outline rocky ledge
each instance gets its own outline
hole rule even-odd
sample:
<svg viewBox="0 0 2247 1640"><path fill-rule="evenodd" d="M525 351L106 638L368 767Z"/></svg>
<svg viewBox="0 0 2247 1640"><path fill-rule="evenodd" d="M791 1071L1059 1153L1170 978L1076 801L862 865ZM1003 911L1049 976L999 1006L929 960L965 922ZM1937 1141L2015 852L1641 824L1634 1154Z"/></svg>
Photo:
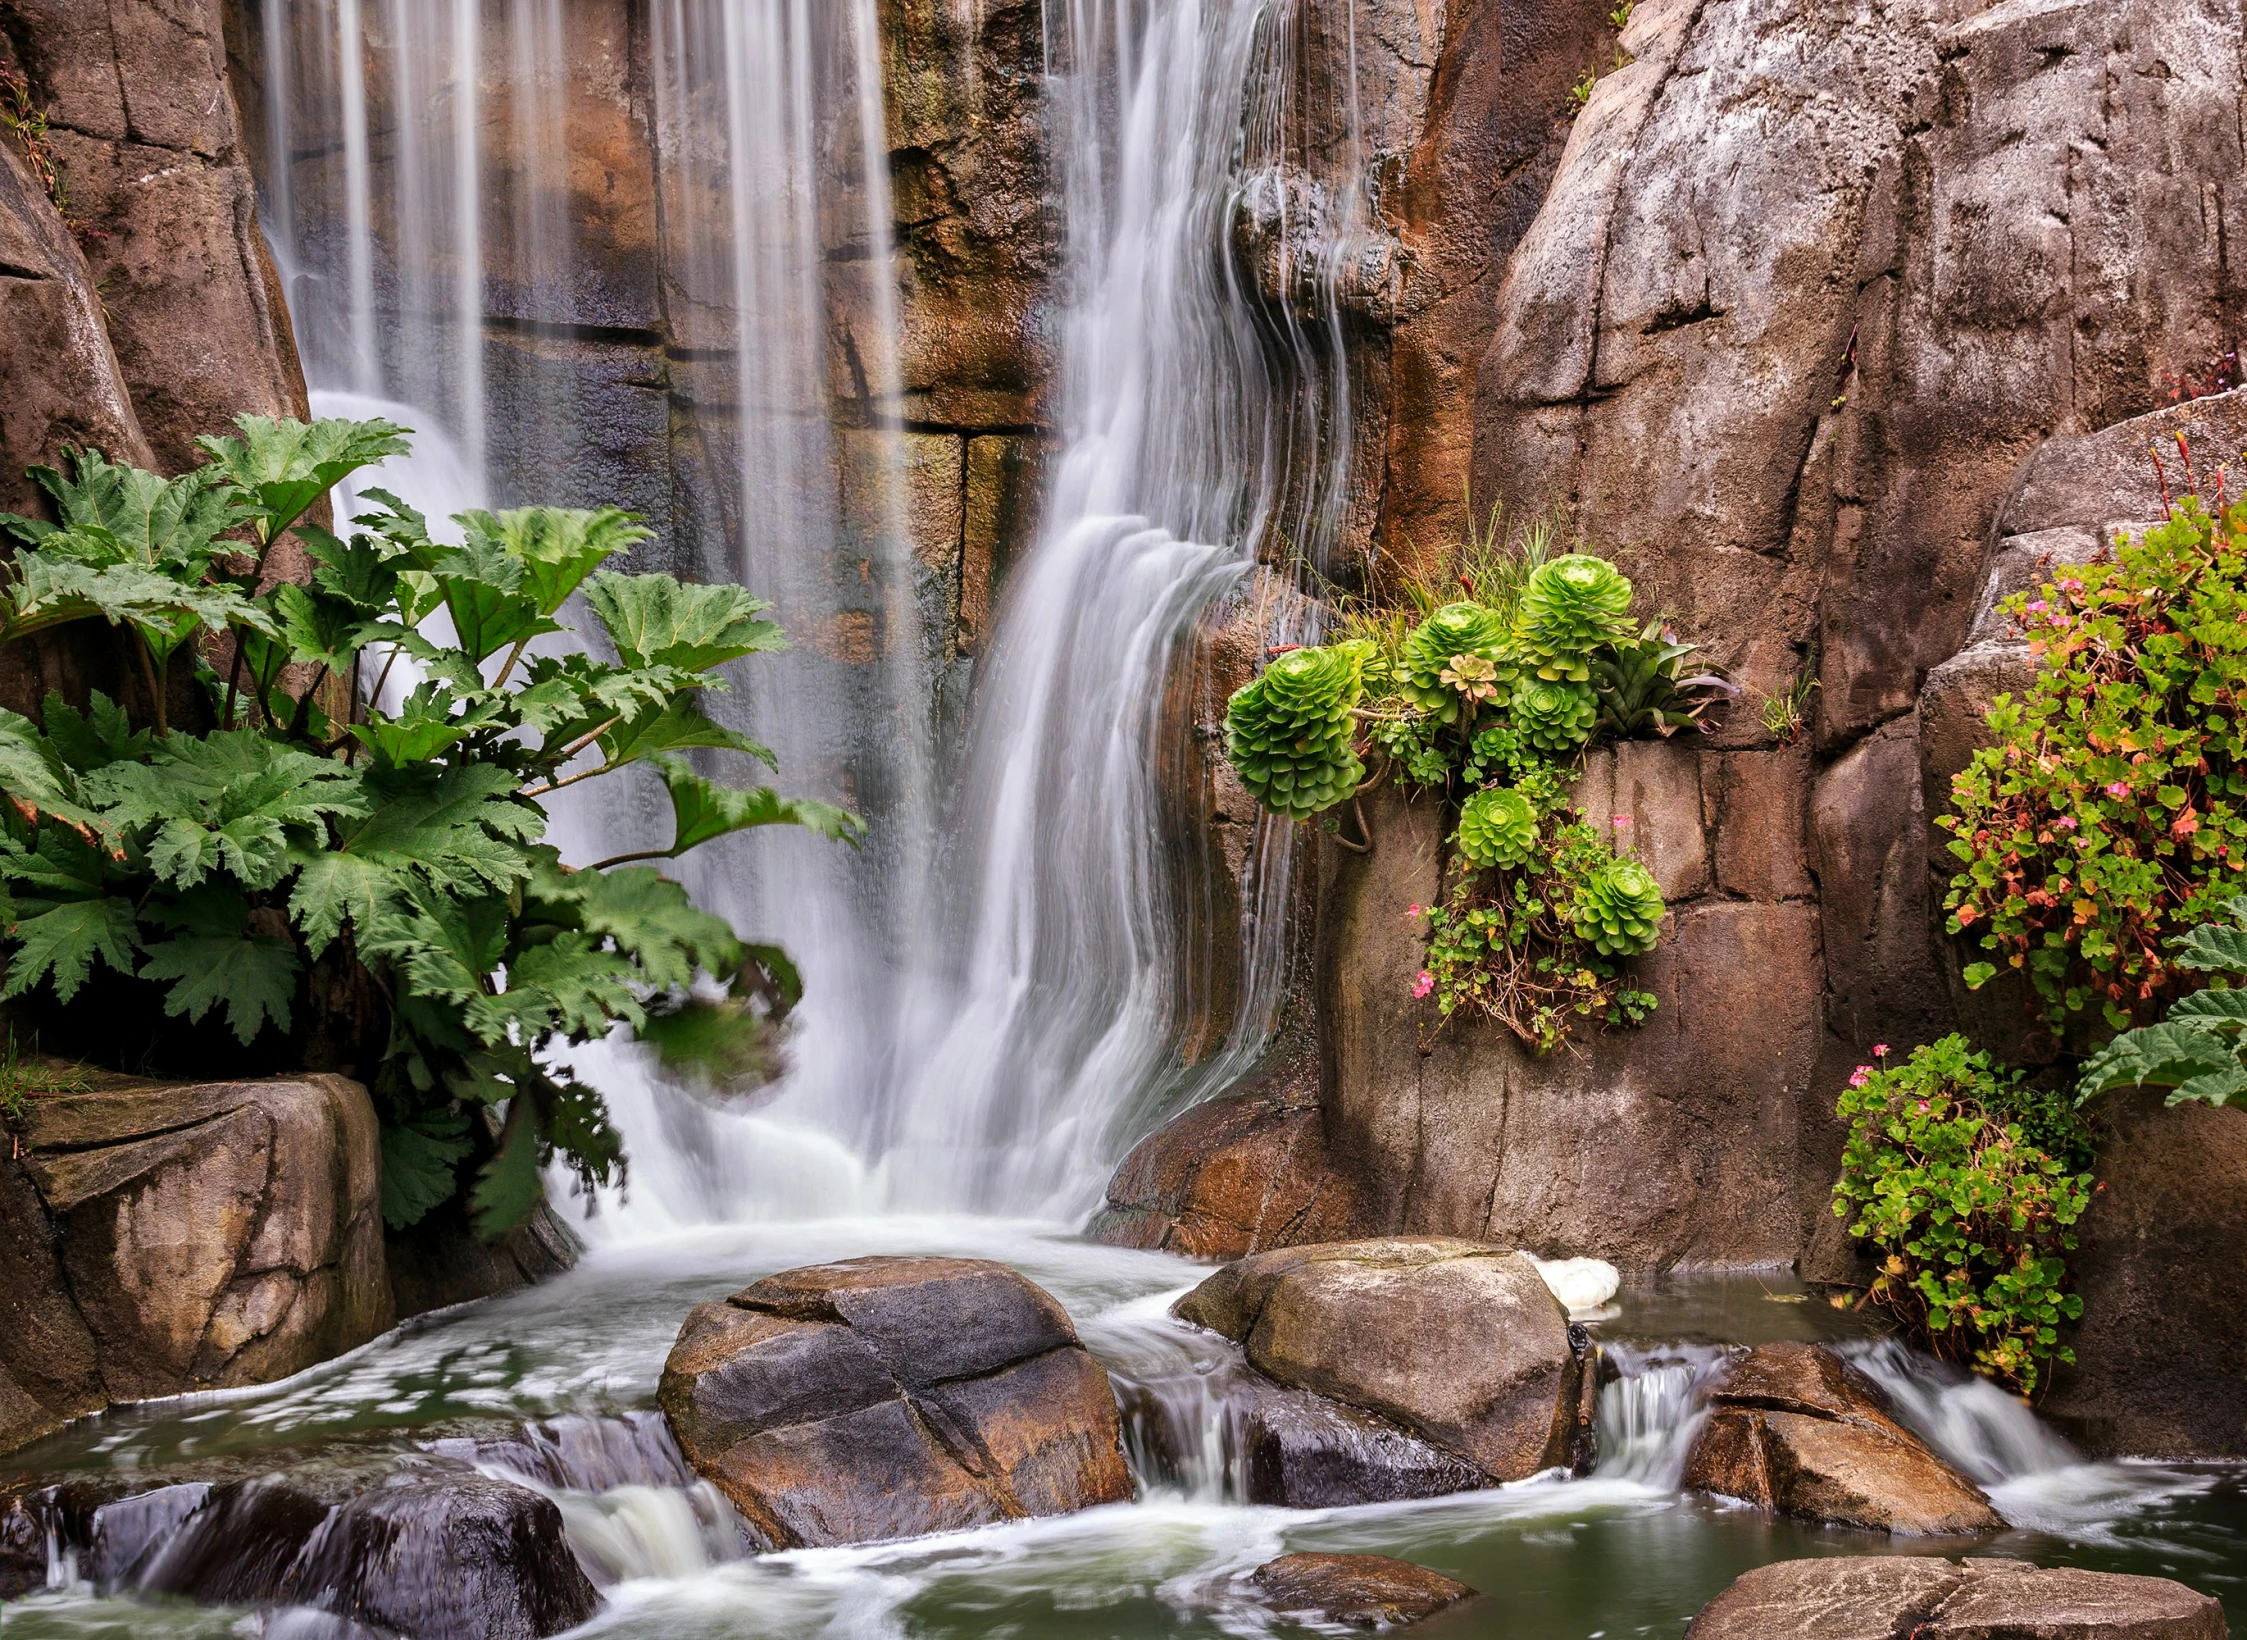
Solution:
<svg viewBox="0 0 2247 1640"><path fill-rule="evenodd" d="M2170 1579L2037 1567L2014 1561L1892 1557L1787 1561L1745 1573L1697 1615L1687 1631L1687 1640L1937 1640L2226 1640L2227 1628L2220 1603Z"/></svg>
<svg viewBox="0 0 2247 1640"><path fill-rule="evenodd" d="M1710 1415L1688 1459L1685 1486L1745 1500L1774 1513L1909 1535L1941 1535L2004 1529L2004 1522L1981 1491L1897 1423L1878 1387L1826 1348L1801 1342L1783 1342L1754 1349L1730 1366L1709 1392Z"/></svg>
<svg viewBox="0 0 2247 1640"><path fill-rule="evenodd" d="M1512 1481L1585 1458L1594 1375L1586 1370L1589 1348L1527 1256L1477 1242L1439 1238L1399 1238L1326 1244L1258 1254L1226 1266L1178 1302L1174 1313L1242 1344L1248 1366L1270 1383L1338 1403L1353 1428L1389 1426L1413 1439L1393 1444L1428 1481L1423 1490L1368 1490L1352 1497L1274 1497L1271 1501L1336 1503L1459 1490L1466 1486ZM1272 1408L1283 1450L1285 1422L1309 1415L1282 1402ZM1377 1451L1361 1439L1360 1455Z"/></svg>
<svg viewBox="0 0 2247 1640"><path fill-rule="evenodd" d="M951 1258L871 1257L783 1272L691 1312L665 1365L658 1399L691 1466L723 1491L768 1548L789 1548L898 1538L1125 1501L1133 1495L1118 1411L1107 1375L1083 1348L1066 1313L1051 1296L1003 1264Z"/></svg>

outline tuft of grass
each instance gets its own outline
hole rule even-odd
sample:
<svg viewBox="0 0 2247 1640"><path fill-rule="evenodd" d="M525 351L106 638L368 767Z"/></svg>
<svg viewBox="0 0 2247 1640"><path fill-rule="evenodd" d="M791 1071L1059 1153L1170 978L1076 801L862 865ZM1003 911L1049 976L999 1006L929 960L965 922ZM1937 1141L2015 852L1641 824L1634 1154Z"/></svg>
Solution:
<svg viewBox="0 0 2247 1640"><path fill-rule="evenodd" d="M28 1099L36 1097L86 1092L90 1084L83 1070L75 1065L58 1069L20 1055L12 1027L0 1048L0 1117L10 1126L21 1126L28 1113Z"/></svg>
<svg viewBox="0 0 2247 1640"><path fill-rule="evenodd" d="M1759 709L1763 728L1783 745L1790 745L1800 737L1806 728L1811 692L1821 687L1815 678L1805 675L1777 694L1762 694Z"/></svg>

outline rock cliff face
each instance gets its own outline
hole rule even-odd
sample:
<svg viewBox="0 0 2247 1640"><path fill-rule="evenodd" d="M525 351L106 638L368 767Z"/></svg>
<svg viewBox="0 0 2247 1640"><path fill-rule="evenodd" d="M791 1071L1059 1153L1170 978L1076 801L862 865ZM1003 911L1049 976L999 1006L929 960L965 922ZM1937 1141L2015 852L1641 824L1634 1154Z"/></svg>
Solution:
<svg viewBox="0 0 2247 1640"><path fill-rule="evenodd" d="M1504 265L1476 390L1472 469L1477 495L1558 509L1754 691L1815 680L1813 729L1800 746L1775 745L1745 708L1712 741L1623 745L1590 770L1591 811L1627 813L1675 911L1646 973L1663 1006L1645 1031L1589 1037L1578 1052L1533 1062L1495 1028L1437 1019L1408 995L1421 955L1403 911L1434 896L1449 819L1434 801L1379 800L1375 854L1328 853L1319 976L1328 1140L1383 1198L1388 1226L1602 1255L1627 1266L1790 1261L1822 1233L1838 1149L1831 1095L1877 1039L1900 1049L1950 1027L1958 1013L1930 903L1929 827L1971 716L1955 688L1920 699L1923 683L1989 664L1950 660L1966 643L1991 643L1987 585L2144 508L2129 492L2149 429L2073 444L2197 389L2236 336L2241 306L2225 237L2241 206L2240 18L2192 0L2122 4L1886 4L1839 11L1794 0L1642 0L1571 133L1533 221ZM2130 453L2086 488L2084 465L2107 446Z"/></svg>

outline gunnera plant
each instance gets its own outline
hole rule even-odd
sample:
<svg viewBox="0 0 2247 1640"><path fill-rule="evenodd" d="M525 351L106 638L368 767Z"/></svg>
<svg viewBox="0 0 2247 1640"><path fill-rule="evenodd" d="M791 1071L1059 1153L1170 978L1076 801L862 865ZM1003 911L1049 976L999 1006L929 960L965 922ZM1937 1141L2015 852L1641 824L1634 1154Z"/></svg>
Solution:
<svg viewBox="0 0 2247 1640"><path fill-rule="evenodd" d="M1551 681L1526 676L1517 683L1511 704L1512 721L1517 733L1539 752L1558 757L1573 753L1587 741L1597 723L1600 709L1595 693L1589 684Z"/></svg>
<svg viewBox="0 0 2247 1640"><path fill-rule="evenodd" d="M1521 597L1517 636L1539 678L1586 683L1591 678L1590 655L1600 645L1628 640L1633 634L1629 618L1633 584L1611 563L1594 555L1574 553L1549 560L1530 575Z"/></svg>
<svg viewBox="0 0 2247 1640"><path fill-rule="evenodd" d="M1489 663L1492 669L1485 680L1497 684L1510 683L1518 671L1510 650L1508 627L1503 613L1482 604L1462 601L1444 605L1426 618L1405 640L1401 660L1400 691L1433 719L1447 726L1458 722L1465 708L1465 698L1455 683L1444 680L1446 671L1457 675L1454 660L1464 657Z"/></svg>
<svg viewBox="0 0 2247 1640"><path fill-rule="evenodd" d="M1292 819L1308 818L1350 798L1365 775L1353 748L1355 728L1351 713L1362 692L1363 645L1345 643L1290 651L1275 659L1259 677L1233 694L1228 707L1227 753L1247 788L1265 806Z"/></svg>
<svg viewBox="0 0 2247 1640"><path fill-rule="evenodd" d="M1618 957L1640 955L1654 948L1666 904L1652 873L1638 860L1624 855L1596 869L1578 885L1572 908L1572 919L1580 936L1590 941L1603 956Z"/></svg>
<svg viewBox="0 0 2247 1640"><path fill-rule="evenodd" d="M1476 869L1510 869L1524 865L1534 856L1541 838L1537 806L1524 794L1511 788L1492 786L1476 793L1463 805L1456 839L1461 857Z"/></svg>

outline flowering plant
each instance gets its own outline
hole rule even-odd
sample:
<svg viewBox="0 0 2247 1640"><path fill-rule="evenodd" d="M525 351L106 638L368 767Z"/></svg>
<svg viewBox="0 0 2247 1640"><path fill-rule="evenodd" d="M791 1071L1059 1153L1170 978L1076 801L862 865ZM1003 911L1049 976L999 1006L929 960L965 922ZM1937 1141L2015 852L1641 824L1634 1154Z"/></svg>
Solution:
<svg viewBox="0 0 2247 1640"><path fill-rule="evenodd" d="M2115 1030L2146 1020L2188 984L2170 948L2174 933L2218 914L2247 881L2247 635L2247 504L2209 506L2187 495L2160 526L2008 603L2040 664L2023 698L1997 697L1985 719L1994 739L1953 782L1950 851L1962 863L1945 901L1950 931L1975 938L1994 958L1968 966L1966 981L1977 988L2005 966L2024 971L2053 1026L2095 1004Z"/></svg>
<svg viewBox="0 0 2247 1640"><path fill-rule="evenodd" d="M1857 1066L1837 1110L1850 1125L1833 1207L1853 1236L1870 1244L1881 1262L1866 1299L1889 1310L1930 1349L2030 1396L2046 1383L2051 1362L2072 1363L2073 1352L2059 1341L2058 1326L2081 1316L2082 1300L2068 1288L2078 1223L2092 1197L2089 1132L2064 1098L2031 1088L1954 1034L1916 1050L1900 1065L1889 1065L1885 1045L1875 1050L1875 1064Z"/></svg>

